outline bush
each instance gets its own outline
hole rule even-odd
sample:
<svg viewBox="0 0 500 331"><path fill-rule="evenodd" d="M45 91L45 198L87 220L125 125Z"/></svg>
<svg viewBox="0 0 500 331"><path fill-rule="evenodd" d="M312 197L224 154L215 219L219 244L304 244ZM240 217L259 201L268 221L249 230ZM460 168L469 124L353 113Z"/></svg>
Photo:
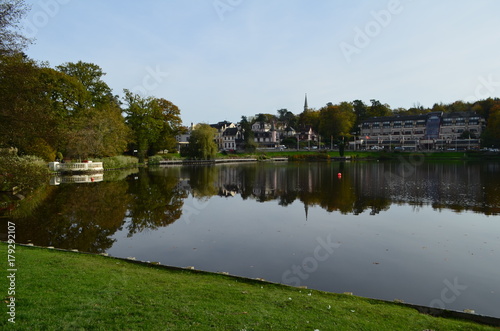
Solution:
<svg viewBox="0 0 500 331"><path fill-rule="evenodd" d="M138 165L138 160L136 157L120 155L119 156L109 157L101 159L97 159L93 161L98 162L103 162L103 165L104 169L117 169L126 168L137 167Z"/></svg>
<svg viewBox="0 0 500 331"><path fill-rule="evenodd" d="M330 159L329 155L327 153L317 152L319 153L309 154L295 154L288 157L289 161L326 161Z"/></svg>
<svg viewBox="0 0 500 331"><path fill-rule="evenodd" d="M161 164L159 163L164 160L164 157L159 155L157 155L149 157L148 162L149 165Z"/></svg>
<svg viewBox="0 0 500 331"><path fill-rule="evenodd" d="M288 159L290 161L302 161L306 159L305 155L301 154L293 154L295 155L290 155Z"/></svg>
<svg viewBox="0 0 500 331"><path fill-rule="evenodd" d="M269 159L269 158L265 153L261 153L257 155L257 160L261 161Z"/></svg>
<svg viewBox="0 0 500 331"><path fill-rule="evenodd" d="M11 191L15 188L20 191L31 191L47 182L50 174L46 162L38 157L32 156L23 156L21 157L13 155L9 156L0 156L0 191Z"/></svg>

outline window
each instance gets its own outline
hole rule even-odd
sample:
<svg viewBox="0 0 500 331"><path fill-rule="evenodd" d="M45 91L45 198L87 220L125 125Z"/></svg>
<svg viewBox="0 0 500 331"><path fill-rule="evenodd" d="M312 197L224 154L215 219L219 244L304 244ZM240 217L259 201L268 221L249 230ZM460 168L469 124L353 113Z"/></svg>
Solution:
<svg viewBox="0 0 500 331"><path fill-rule="evenodd" d="M394 127L396 128L400 128L402 125L402 121L395 121L394 123Z"/></svg>
<svg viewBox="0 0 500 331"><path fill-rule="evenodd" d="M389 128L390 126L390 122L388 121L384 122L383 123L383 127L385 128Z"/></svg>
<svg viewBox="0 0 500 331"><path fill-rule="evenodd" d="M454 123L452 123L452 119L450 118L447 118L443 119L443 126L450 126Z"/></svg>

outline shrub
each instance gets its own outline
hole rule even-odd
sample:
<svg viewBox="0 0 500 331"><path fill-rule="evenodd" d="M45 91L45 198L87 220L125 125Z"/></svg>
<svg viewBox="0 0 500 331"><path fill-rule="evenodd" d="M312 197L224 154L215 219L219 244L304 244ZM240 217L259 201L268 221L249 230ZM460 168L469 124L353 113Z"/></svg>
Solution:
<svg viewBox="0 0 500 331"><path fill-rule="evenodd" d="M138 165L138 160L136 157L120 155L119 156L109 157L101 159L97 159L93 161L99 162L103 162L103 165L104 169L117 169L126 168L137 167Z"/></svg>
<svg viewBox="0 0 500 331"><path fill-rule="evenodd" d="M288 159L290 160L288 161L301 161L306 159L305 155L301 154L293 154L295 155L290 155Z"/></svg>
<svg viewBox="0 0 500 331"><path fill-rule="evenodd" d="M34 156L23 156L21 157L12 155L10 156L0 156L0 191L11 191L15 188L20 191L31 191L47 182L50 173L44 160Z"/></svg>
<svg viewBox="0 0 500 331"><path fill-rule="evenodd" d="M159 163L164 160L164 157L159 155L157 155L149 157L148 162L149 165L161 164Z"/></svg>

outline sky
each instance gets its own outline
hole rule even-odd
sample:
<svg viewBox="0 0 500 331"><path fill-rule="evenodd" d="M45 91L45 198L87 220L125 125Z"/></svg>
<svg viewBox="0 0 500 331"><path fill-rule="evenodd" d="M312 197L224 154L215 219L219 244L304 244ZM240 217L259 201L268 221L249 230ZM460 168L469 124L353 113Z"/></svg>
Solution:
<svg viewBox="0 0 500 331"><path fill-rule="evenodd" d="M328 103L361 100L368 104L373 98L394 108L408 108L418 105L429 107L436 103L449 103L459 100L470 101L500 96L500 1L494 0L315 0L76 0L25 0L32 8L23 22L24 34L37 40L25 52L33 59L47 62L52 67L68 62L82 61L97 64L106 74L102 79L121 97L125 88L141 95L167 99L179 107L184 125L203 122L238 121L244 116L266 113L276 114L277 110L285 108L297 115L302 112L306 92L309 107L319 109Z"/></svg>

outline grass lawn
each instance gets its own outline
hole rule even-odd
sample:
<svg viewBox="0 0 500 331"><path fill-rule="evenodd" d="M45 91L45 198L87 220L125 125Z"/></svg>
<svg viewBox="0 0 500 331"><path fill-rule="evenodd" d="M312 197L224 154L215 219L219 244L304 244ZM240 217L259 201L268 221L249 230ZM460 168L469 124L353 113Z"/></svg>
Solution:
<svg viewBox="0 0 500 331"><path fill-rule="evenodd" d="M239 279L216 274L201 273L160 269L105 257L29 247L16 246L15 258L17 270L15 284L16 324L8 323L7 302L2 306L0 328L10 330L337 330L496 330L481 325L450 319L437 318L421 314L415 310L401 305L356 297L288 287L255 281ZM4 275L7 274L7 245L0 244L0 258L4 265ZM7 296L7 278L3 276L0 283L3 292L4 302L9 300Z"/></svg>

